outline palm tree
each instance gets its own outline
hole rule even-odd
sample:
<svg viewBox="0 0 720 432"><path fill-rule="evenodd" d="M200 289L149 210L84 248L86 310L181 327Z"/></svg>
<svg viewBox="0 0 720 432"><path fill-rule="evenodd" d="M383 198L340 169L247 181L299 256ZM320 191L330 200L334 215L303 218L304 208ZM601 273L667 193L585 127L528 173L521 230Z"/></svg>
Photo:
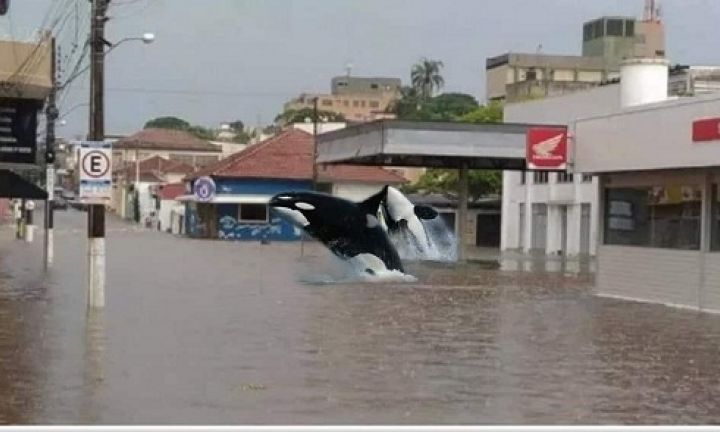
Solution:
<svg viewBox="0 0 720 432"><path fill-rule="evenodd" d="M411 70L411 77L412 85L424 100L432 97L434 91L440 89L444 84L444 80L440 72L441 68L444 67L443 62L438 60L430 60L426 58L422 58L419 63L416 63Z"/></svg>

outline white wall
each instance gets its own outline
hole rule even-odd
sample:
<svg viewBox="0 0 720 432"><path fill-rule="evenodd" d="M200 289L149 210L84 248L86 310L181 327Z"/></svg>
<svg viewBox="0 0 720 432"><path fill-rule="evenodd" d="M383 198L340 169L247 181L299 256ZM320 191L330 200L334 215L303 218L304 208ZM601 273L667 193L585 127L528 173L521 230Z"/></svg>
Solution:
<svg viewBox="0 0 720 432"><path fill-rule="evenodd" d="M501 250L511 250L520 248L520 229L524 230L524 252L530 252L532 233L532 203L542 203L548 205L546 253L553 254L561 249L562 227L560 205L568 205L567 232L567 255L577 255L580 250L581 234L580 230L581 212L581 203L591 204L590 253L595 254L598 220L598 207L597 178L590 182L583 182L581 173L575 173L573 183L559 183L555 173L549 173L549 182L545 184L534 184L532 171L527 173L525 184L521 184L521 172L505 171L503 175L502 217L501 224ZM507 104L505 108L505 122L563 125L571 125L578 118L610 113L620 109L620 87L615 84L543 99ZM525 217L522 229L519 218L519 203L525 203ZM571 156L573 152L572 146L570 152Z"/></svg>
<svg viewBox="0 0 720 432"><path fill-rule="evenodd" d="M171 227L172 221L172 214L175 213L183 212L183 204L177 201L173 200L160 200L160 208L158 216L160 223L160 230L165 231Z"/></svg>

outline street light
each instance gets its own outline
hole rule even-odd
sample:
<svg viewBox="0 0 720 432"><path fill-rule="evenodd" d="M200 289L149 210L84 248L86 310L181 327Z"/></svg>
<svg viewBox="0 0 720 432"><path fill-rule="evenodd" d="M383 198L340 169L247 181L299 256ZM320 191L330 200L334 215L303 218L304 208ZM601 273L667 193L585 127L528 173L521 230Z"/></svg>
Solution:
<svg viewBox="0 0 720 432"><path fill-rule="evenodd" d="M145 32L142 36L138 37L128 37L124 38L113 44L109 42L105 41L105 44L109 46L109 49L102 54L104 56L122 44L129 41L141 41L145 44L150 44L154 42L155 38L155 34L150 32ZM62 84L58 88L58 90L62 90L65 88L73 81L85 72L90 68L90 63L71 76Z"/></svg>

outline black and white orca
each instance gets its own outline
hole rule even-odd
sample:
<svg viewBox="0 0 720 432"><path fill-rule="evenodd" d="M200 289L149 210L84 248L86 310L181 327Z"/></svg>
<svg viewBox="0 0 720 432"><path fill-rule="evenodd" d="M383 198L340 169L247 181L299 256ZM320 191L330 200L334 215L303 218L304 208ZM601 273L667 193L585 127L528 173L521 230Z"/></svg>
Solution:
<svg viewBox="0 0 720 432"><path fill-rule="evenodd" d="M386 186L381 191L358 203L323 193L305 191L280 193L272 198L269 204L277 213L305 231L310 235L321 242L337 256L346 260L350 260L367 273L376 274L384 270L405 272L398 253L388 236L386 229L392 231L408 228L412 231L417 229L416 223L422 225L417 219L419 215L428 218L438 216L435 211L427 207L411 208L409 214L407 204L396 196L395 192L407 200L401 193Z"/></svg>
<svg viewBox="0 0 720 432"><path fill-rule="evenodd" d="M340 258L356 261L352 264L363 266L363 270L371 274L384 270L395 270L405 273L398 254L376 216L382 197L379 193L362 202L357 203L323 193L309 192L288 192L276 195L268 203L277 213L305 231L310 235L324 244L333 253Z"/></svg>
<svg viewBox="0 0 720 432"><path fill-rule="evenodd" d="M420 256L425 256L431 246L430 239L420 219L426 220L435 219L438 215L437 211L428 206L414 204L398 190L390 186L386 186L378 193L382 195L381 204L381 219L389 232L394 238L400 237L409 240L415 247Z"/></svg>

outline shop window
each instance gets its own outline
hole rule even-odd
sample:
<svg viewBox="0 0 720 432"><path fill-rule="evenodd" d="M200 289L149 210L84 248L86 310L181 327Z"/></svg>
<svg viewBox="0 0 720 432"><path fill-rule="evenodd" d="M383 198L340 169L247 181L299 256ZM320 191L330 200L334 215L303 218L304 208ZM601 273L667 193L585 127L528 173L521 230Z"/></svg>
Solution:
<svg viewBox="0 0 720 432"><path fill-rule="evenodd" d="M711 236L710 249L713 251L720 251L720 188L717 184L713 184L712 189L711 212Z"/></svg>
<svg viewBox="0 0 720 432"><path fill-rule="evenodd" d="M558 183L571 183L574 181L574 177L572 173L563 172L559 172L557 178Z"/></svg>
<svg viewBox="0 0 720 432"><path fill-rule="evenodd" d="M691 250L699 250L700 244L701 209L702 196L700 187L688 185L674 185L670 186L661 186L606 189L605 195L604 236L604 244L637 246Z"/></svg>
<svg viewBox="0 0 720 432"><path fill-rule="evenodd" d="M546 171L535 171L534 174L534 183L537 184L544 184L548 183L549 173Z"/></svg>
<svg viewBox="0 0 720 432"><path fill-rule="evenodd" d="M242 223L268 223L268 207L266 204L246 203L240 203L238 211L238 221Z"/></svg>

